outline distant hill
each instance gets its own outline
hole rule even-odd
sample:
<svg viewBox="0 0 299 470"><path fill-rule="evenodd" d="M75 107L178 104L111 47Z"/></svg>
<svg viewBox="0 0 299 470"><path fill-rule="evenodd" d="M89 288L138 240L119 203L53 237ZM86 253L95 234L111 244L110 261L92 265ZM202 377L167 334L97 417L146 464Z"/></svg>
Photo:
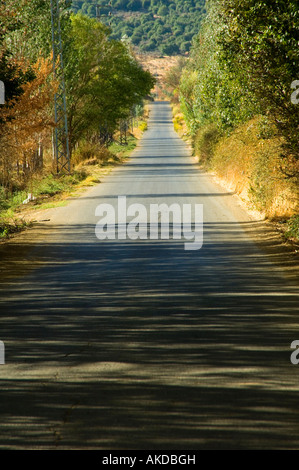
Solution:
<svg viewBox="0 0 299 470"><path fill-rule="evenodd" d="M111 38L116 39L126 39L136 46L140 52L158 52L162 54L169 55L184 54L190 50L191 42L194 35L198 33L201 21L205 13L205 0L114 0L110 1L111 6L107 6L110 0L87 0L83 1L73 0L71 9L75 12L80 12L92 17L96 17L98 13L102 22L110 25L112 31ZM99 5L98 9L95 5Z"/></svg>

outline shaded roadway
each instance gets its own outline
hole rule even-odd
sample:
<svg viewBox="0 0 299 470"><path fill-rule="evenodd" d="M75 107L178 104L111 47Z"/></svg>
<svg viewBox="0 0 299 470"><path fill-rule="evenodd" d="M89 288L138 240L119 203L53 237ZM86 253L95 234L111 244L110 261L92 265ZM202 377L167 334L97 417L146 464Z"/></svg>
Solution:
<svg viewBox="0 0 299 470"><path fill-rule="evenodd" d="M247 232L258 223L242 210L232 194L221 189L196 167L188 148L174 133L169 104L157 102L152 105L149 127L140 145L128 163L112 172L102 183L53 213L49 222L37 225L10 245L11 254L2 249L3 267L10 260L13 273L1 286L1 338L6 346L6 364L0 367L0 449L117 449L170 450L299 448L298 368L290 362L290 343L298 338L298 283L289 279L253 242ZM128 204L138 201L147 207L154 202L204 204L204 244L199 251L184 251L184 240L98 240L95 235L95 208L101 203L117 204L117 195L126 195Z"/></svg>

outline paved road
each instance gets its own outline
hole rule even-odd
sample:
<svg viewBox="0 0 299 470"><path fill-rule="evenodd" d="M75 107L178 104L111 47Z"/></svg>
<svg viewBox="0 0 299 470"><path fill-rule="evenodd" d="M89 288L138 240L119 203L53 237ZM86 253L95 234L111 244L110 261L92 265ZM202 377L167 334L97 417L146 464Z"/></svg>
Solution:
<svg viewBox="0 0 299 470"><path fill-rule="evenodd" d="M117 449L170 450L299 448L299 367L290 362L290 343L299 337L298 285L288 279L250 239L248 228L254 229L255 222L239 206L233 195L215 185L211 178L197 168L186 145L178 138L173 129L169 104L156 102L152 107L149 129L130 161L107 176L100 185L92 188L68 205L53 212L51 220L30 230L11 245L11 263L15 262L15 276L3 284L1 294L1 339L6 345L6 364L0 367L0 449ZM184 239L100 240L95 236L96 206L105 203L117 208L117 196L126 196L128 205L135 203L143 204L147 210L154 203L203 204L204 222L203 247L198 250L184 250Z"/></svg>

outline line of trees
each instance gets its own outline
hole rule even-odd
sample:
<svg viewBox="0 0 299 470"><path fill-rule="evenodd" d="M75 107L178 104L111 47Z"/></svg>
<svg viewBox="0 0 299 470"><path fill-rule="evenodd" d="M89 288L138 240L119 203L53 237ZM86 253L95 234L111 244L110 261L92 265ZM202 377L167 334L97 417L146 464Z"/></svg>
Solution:
<svg viewBox="0 0 299 470"><path fill-rule="evenodd" d="M54 97L57 86L53 74L51 34L51 15L50 0L7 0L0 2L0 79L5 85L6 104L0 106L0 190L7 192L24 185L32 173L41 171L44 161L44 149L51 150L54 125L53 109ZM114 134L121 121L129 117L136 106L140 106L145 96L150 94L154 84L154 79L150 73L143 70L126 45L109 37L110 30L97 20L78 14L71 13L69 0L60 0L61 24L64 53L65 76L71 152L83 141L93 141L101 145Z"/></svg>
<svg viewBox="0 0 299 470"><path fill-rule="evenodd" d="M299 163L299 106L291 98L295 91L292 87L299 78L299 17L298 0L207 0L207 14L202 24L200 32L194 39L189 61L183 70L179 86L179 98L188 128L203 157L212 158L215 146L221 139L230 137L236 129L256 118L257 126L257 145L266 148L270 139L279 141L280 150L276 173L274 175L270 156L259 162L258 176L252 190L261 193L269 183L266 175L271 173L271 181L281 177L291 180L298 189ZM234 157L230 157L232 166Z"/></svg>
<svg viewBox="0 0 299 470"><path fill-rule="evenodd" d="M193 133L202 125L208 123L216 123L220 130L230 130L256 114L263 114L275 127L276 132L285 137L286 153L298 159L299 155L298 129L299 123L299 109L291 102L292 84L299 76L299 51L298 47L299 31L299 16L297 0L266 0L262 1L248 0L214 0L208 2L208 12L200 33L194 40L191 58L183 74L180 90L182 103L189 126Z"/></svg>

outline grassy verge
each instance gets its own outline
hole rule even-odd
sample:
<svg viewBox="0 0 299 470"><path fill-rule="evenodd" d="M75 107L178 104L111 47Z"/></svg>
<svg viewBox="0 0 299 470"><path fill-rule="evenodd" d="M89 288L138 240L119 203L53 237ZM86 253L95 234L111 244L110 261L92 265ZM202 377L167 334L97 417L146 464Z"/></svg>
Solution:
<svg viewBox="0 0 299 470"><path fill-rule="evenodd" d="M282 168L283 162L281 158L282 147L283 141L274 135L261 136L261 123L257 118L238 127L228 136L217 137L217 132L212 129L208 129L205 134L201 130L200 137L197 141L198 153L206 164L230 189L238 194L250 209L259 211L268 220L288 219L296 215L298 208L298 191L296 179L287 177Z"/></svg>
<svg viewBox="0 0 299 470"><path fill-rule="evenodd" d="M33 178L24 190L16 191L8 197L0 192L0 240L4 240L8 238L12 235L25 229L33 223L30 220L34 219L34 211L58 207L67 204L67 200L83 191L88 187L99 184L102 178L108 174L114 168L127 160L136 146L139 139L147 127L146 121L140 121L137 127L132 134L128 134L126 142L121 143L116 140L105 150L97 148L87 142L75 155L73 167L71 174L58 176L50 173L46 175ZM26 204L23 202L30 197Z"/></svg>
<svg viewBox="0 0 299 470"><path fill-rule="evenodd" d="M299 243L298 187L298 183L295 178L289 178L282 167L291 168L292 163L281 159L281 153L283 142L269 129L264 127L263 121L259 118L255 118L237 128L229 135L220 135L218 129L212 124L201 127L191 139L194 153L200 165L206 170L214 174L218 181L224 186L238 195L249 210L257 211L267 220L277 225L282 235L283 240ZM174 109L174 126L180 136L184 130L183 119L178 109Z"/></svg>

